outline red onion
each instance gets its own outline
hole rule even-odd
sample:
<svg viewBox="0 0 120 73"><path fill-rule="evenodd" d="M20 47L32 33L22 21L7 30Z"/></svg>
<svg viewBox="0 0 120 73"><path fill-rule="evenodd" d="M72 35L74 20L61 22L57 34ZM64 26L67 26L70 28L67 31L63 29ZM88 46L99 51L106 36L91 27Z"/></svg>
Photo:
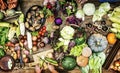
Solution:
<svg viewBox="0 0 120 73"><path fill-rule="evenodd" d="M44 43L47 44L49 43L49 41L48 37L44 37L43 40Z"/></svg>
<svg viewBox="0 0 120 73"><path fill-rule="evenodd" d="M62 23L62 19L58 17L59 18L55 18L55 21L54 21L56 25L61 25Z"/></svg>

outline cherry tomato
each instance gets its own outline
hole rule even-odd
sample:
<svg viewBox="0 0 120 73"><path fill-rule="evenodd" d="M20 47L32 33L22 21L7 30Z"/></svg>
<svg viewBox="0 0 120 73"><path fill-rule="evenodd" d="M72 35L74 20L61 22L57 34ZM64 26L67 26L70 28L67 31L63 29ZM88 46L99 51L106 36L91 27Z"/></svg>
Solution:
<svg viewBox="0 0 120 73"><path fill-rule="evenodd" d="M44 26L41 28L45 30L46 28L46 26Z"/></svg>
<svg viewBox="0 0 120 73"><path fill-rule="evenodd" d="M39 34L40 35L43 33L40 31Z"/></svg>
<svg viewBox="0 0 120 73"><path fill-rule="evenodd" d="M41 31L45 33L46 31L46 29L43 29L45 30Z"/></svg>

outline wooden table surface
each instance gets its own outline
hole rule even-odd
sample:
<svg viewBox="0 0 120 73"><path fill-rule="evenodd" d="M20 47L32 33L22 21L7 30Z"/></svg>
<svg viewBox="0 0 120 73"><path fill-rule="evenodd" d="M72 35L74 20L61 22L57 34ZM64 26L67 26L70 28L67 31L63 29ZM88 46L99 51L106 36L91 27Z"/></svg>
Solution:
<svg viewBox="0 0 120 73"><path fill-rule="evenodd" d="M4 72L0 71L0 73L35 73L35 70L33 69L26 69L28 70L24 69L17 69L19 70L14 70L10 72ZM81 73L80 70L76 69L76 70L69 71L68 73ZM103 70L103 72L101 73L118 73L110 70L109 70ZM64 72L59 72L62 73L66 73ZM48 73L47 71L46 73Z"/></svg>

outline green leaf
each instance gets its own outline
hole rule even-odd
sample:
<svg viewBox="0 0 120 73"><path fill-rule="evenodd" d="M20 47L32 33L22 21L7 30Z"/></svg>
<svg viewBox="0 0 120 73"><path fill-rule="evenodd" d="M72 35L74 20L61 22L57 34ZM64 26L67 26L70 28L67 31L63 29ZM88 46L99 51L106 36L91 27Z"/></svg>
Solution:
<svg viewBox="0 0 120 73"><path fill-rule="evenodd" d="M16 34L18 38L20 34L20 25L18 25L18 27L16 29Z"/></svg>
<svg viewBox="0 0 120 73"><path fill-rule="evenodd" d="M19 22L22 23L24 22L24 14L21 14L19 17Z"/></svg>
<svg viewBox="0 0 120 73"><path fill-rule="evenodd" d="M34 36L38 36L38 31L35 31L31 33L33 37Z"/></svg>

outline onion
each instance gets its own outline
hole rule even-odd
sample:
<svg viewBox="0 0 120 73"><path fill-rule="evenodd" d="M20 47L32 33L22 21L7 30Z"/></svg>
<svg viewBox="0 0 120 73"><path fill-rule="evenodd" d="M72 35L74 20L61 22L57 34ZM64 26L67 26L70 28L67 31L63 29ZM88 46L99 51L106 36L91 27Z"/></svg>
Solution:
<svg viewBox="0 0 120 73"><path fill-rule="evenodd" d="M22 57L25 58L27 57L26 54L22 54Z"/></svg>
<svg viewBox="0 0 120 73"><path fill-rule="evenodd" d="M49 43L49 41L48 37L44 37L43 40L44 43L47 44Z"/></svg>
<svg viewBox="0 0 120 73"><path fill-rule="evenodd" d="M73 40L69 42L69 46L70 48L75 46L75 40L74 42Z"/></svg>
<svg viewBox="0 0 120 73"><path fill-rule="evenodd" d="M23 62L27 63L29 61L28 57L24 58L23 57Z"/></svg>
<svg viewBox="0 0 120 73"><path fill-rule="evenodd" d="M76 24L77 22L75 16L69 16L66 21L70 23L71 24Z"/></svg>
<svg viewBox="0 0 120 73"><path fill-rule="evenodd" d="M83 10L84 12L87 16L93 15L95 11L95 5L92 3L87 3L83 6Z"/></svg>
<svg viewBox="0 0 120 73"><path fill-rule="evenodd" d="M36 36L32 36L32 41L36 41L37 39L37 37Z"/></svg>
<svg viewBox="0 0 120 73"><path fill-rule="evenodd" d="M32 49L34 52L37 51L37 47L35 46L34 45Z"/></svg>
<svg viewBox="0 0 120 73"><path fill-rule="evenodd" d="M25 53L23 54L29 55L29 51L27 50L22 51Z"/></svg>

